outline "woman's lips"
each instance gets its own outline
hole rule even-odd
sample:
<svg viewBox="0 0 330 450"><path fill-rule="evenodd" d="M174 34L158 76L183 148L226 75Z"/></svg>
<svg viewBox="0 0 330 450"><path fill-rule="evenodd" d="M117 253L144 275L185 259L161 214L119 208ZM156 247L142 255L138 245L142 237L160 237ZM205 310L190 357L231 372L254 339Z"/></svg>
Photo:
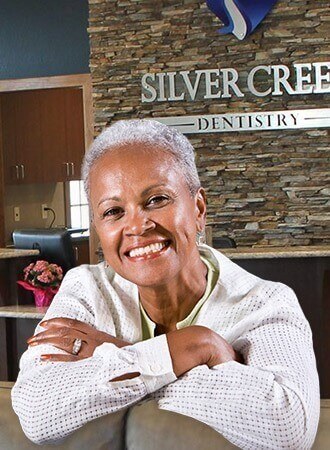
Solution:
<svg viewBox="0 0 330 450"><path fill-rule="evenodd" d="M151 259L156 257L165 252L170 245L170 241L160 241L162 242L157 242L149 244L144 246L136 247L124 253L127 257L131 260L138 260Z"/></svg>

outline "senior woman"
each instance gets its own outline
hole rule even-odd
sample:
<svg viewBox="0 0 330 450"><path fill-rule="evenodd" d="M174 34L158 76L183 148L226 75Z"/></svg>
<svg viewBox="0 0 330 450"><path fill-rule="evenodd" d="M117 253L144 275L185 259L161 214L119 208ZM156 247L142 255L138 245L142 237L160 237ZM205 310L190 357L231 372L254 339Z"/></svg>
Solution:
<svg viewBox="0 0 330 450"><path fill-rule="evenodd" d="M194 161L193 147L182 134L155 121L132 120L117 122L100 134L87 154L83 166L83 175L94 222L106 261L97 265L83 265L68 272L44 319L29 342L29 347L21 360L21 370L12 395L14 408L28 437L37 443L52 442L62 438L93 419L125 409L143 400L154 399L159 408L189 416L208 425L238 447L249 449L309 449L314 439L319 415L319 389L310 329L292 290L282 284L265 281L245 271L214 249L196 243L196 236L204 230L206 210L205 193L200 183Z"/></svg>

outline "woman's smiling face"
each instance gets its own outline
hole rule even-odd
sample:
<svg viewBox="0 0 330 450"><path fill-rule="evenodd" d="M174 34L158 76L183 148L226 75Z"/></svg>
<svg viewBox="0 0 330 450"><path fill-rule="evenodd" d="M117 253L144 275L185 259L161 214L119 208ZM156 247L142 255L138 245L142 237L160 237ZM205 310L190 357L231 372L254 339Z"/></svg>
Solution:
<svg viewBox="0 0 330 450"><path fill-rule="evenodd" d="M94 218L94 225L100 239L105 259L118 274L140 286L159 286L165 284L185 270L189 270L189 266L198 256L196 244L196 232L204 228L205 216L205 203L204 192L201 188L194 197L189 191L186 180L178 168L178 164L172 155L162 148L146 148L145 144L137 143L114 149L102 156L94 165L90 173L90 195Z"/></svg>

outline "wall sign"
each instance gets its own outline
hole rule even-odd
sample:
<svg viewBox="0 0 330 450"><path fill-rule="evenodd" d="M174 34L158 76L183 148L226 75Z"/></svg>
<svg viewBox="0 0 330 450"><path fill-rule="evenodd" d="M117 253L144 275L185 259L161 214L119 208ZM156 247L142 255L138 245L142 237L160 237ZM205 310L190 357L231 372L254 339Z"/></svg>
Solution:
<svg viewBox="0 0 330 450"><path fill-rule="evenodd" d="M256 27L257 27L272 8L277 0L207 0L206 2L209 9L224 23L224 27L217 31L221 34L233 33L239 40L242 40L253 32Z"/></svg>
<svg viewBox="0 0 330 450"><path fill-rule="evenodd" d="M312 128L326 128L330 127L330 108L324 109L289 110L285 111L263 111L252 113L238 113L214 115L183 116L175 117L157 117L155 120L173 127L186 134L194 133L252 131L293 129Z"/></svg>
<svg viewBox="0 0 330 450"><path fill-rule="evenodd" d="M280 96L284 94L295 95L323 94L330 93L330 62L307 62L294 64L290 67L282 64L274 65L259 65L251 69L248 73L239 71L233 68L223 68L183 71L150 73L144 74L141 81L142 85L141 99L142 103L163 102L196 101L221 98L226 99L238 97L245 97L246 93L259 97Z"/></svg>
<svg viewBox="0 0 330 450"><path fill-rule="evenodd" d="M142 90L141 99L142 103L192 101L203 101L211 99L228 99L242 97L248 94L258 97L273 97L285 94L292 95L330 94L330 62L307 62L294 64L290 67L285 65L258 65L242 76L235 68L211 69L186 71L151 73L145 74L142 78ZM286 129L313 128L325 128L330 127L330 109L306 109L302 110L270 111L175 117L162 117L155 119L171 126L174 126L184 133L197 133Z"/></svg>

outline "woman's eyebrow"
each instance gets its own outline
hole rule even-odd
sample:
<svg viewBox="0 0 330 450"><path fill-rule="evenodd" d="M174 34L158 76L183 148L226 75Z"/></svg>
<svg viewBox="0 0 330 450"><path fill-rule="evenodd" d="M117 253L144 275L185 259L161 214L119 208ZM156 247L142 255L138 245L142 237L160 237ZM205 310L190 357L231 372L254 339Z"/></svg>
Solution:
<svg viewBox="0 0 330 450"><path fill-rule="evenodd" d="M119 202L121 201L120 197L114 196L110 197L107 197L102 199L98 202L97 206L99 206L103 203L110 200L113 201Z"/></svg>
<svg viewBox="0 0 330 450"><path fill-rule="evenodd" d="M167 186L163 183L157 183L148 187L142 191L141 196L145 196L146 195L151 191L156 188ZM110 200L111 201L121 202L121 198L117 196L110 196L102 199L101 199L97 205L98 206L99 206L103 203Z"/></svg>
<svg viewBox="0 0 330 450"><path fill-rule="evenodd" d="M142 191L141 196L143 196L147 194L152 190L156 188L163 187L166 185L163 183L158 183L153 185L152 185Z"/></svg>

